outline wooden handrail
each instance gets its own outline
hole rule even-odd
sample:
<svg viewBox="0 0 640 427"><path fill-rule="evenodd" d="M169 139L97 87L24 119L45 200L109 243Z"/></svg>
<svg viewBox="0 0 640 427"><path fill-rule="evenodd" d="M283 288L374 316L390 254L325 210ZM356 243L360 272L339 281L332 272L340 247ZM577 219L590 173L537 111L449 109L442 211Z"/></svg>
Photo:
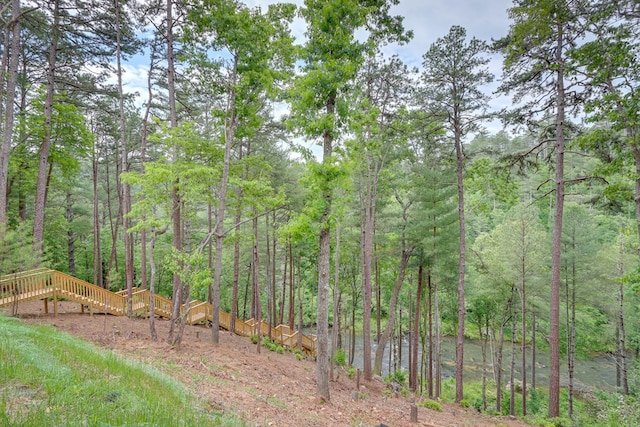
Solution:
<svg viewBox="0 0 640 427"><path fill-rule="evenodd" d="M19 302L35 299L43 299L52 296L78 302L93 309L116 315L127 315L127 291L113 292L61 272L44 268L40 268L28 271L0 276L0 308ZM270 334L273 339L292 349L298 347L298 335L301 335L302 350L314 355L316 351L316 343L317 339L314 335L308 336L292 330L286 325L279 325L270 329L268 323L262 319L259 326L259 335L266 336ZM186 315L186 321L190 324L212 322L213 307L210 303L193 300L186 306L181 306L181 314ZM135 314L149 315L150 292L145 289L133 288L132 293L132 307ZM155 315L170 318L173 308L172 300L154 294ZM245 321L235 317L235 334L249 336L255 334L257 322L253 319ZM232 315L221 310L219 313L220 327L230 330Z"/></svg>

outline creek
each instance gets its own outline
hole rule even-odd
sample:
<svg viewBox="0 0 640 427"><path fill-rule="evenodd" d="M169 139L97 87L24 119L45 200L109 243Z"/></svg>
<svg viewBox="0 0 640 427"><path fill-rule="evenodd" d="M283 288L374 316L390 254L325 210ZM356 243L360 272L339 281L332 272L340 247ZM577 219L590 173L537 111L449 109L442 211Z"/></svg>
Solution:
<svg viewBox="0 0 640 427"><path fill-rule="evenodd" d="M616 390L616 373L615 362L611 355L600 354L585 358L576 358L574 372L574 389L584 391L596 389L612 392ZM480 380L482 376L482 352L480 342L476 340L465 340L464 351L465 380ZM443 337L441 347L441 361L443 378L454 377L455 369L455 337ZM536 351L536 387L543 387L548 386L549 366L549 355L543 352ZM510 341L504 344L503 357L504 383L508 382L511 357ZM355 368L362 368L363 364L362 337L358 336L356 340L356 348L354 362ZM409 354L408 340L402 341L401 364L403 369L408 370ZM561 386L568 386L567 362L566 357L561 357ZM520 367L522 358L519 343L515 353L516 359L515 377L521 381L521 371ZM532 356L530 347L527 347L527 384L531 384L532 367L531 362ZM383 360L383 374L387 374L390 369L390 352L388 343ZM492 368L491 349L487 348L487 377L493 376ZM372 340L372 366L377 345ZM632 357L627 358L629 368L633 362ZM391 354L392 362L397 356ZM348 342L342 345L347 348Z"/></svg>

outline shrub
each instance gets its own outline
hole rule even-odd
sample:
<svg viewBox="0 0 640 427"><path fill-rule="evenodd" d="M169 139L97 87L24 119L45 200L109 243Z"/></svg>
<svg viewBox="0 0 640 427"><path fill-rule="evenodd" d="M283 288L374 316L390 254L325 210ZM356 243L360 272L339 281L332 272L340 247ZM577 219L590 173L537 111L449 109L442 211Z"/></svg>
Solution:
<svg viewBox="0 0 640 427"><path fill-rule="evenodd" d="M343 367L346 366L346 356L345 352L342 348L338 348L335 353L334 360L335 365Z"/></svg>
<svg viewBox="0 0 640 427"><path fill-rule="evenodd" d="M434 400L428 399L426 399L419 403L419 406L429 409L437 411L442 412L442 405L438 402Z"/></svg>
<svg viewBox="0 0 640 427"><path fill-rule="evenodd" d="M356 368L352 367L350 367L346 369L347 376L351 379L352 379L355 377L356 373Z"/></svg>

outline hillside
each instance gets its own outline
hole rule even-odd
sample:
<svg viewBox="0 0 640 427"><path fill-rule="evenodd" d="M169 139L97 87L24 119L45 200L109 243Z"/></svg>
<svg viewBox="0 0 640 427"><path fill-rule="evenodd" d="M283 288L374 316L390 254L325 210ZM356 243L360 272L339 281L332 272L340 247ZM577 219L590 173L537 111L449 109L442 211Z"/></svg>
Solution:
<svg viewBox="0 0 640 427"><path fill-rule="evenodd" d="M384 424L390 426L526 426L523 422L502 417L489 418L455 405L443 405L443 413L418 407L418 424L411 424L408 419L412 397L392 397L385 391L386 385L380 381L362 382L360 390L356 394L356 383L342 372L337 381L331 384L331 403L321 404L315 399L315 367L313 361L297 360L292 353L278 354L263 348L259 355L249 339L221 331L221 344L215 348L209 343L210 330L199 326L187 327L182 345L179 349L173 348L163 341L153 342L149 337L148 321L142 319L130 320L120 316L80 314L78 305L59 301L59 316L43 315L42 303L34 302L19 306L19 316L28 324L47 324L117 353L129 359L140 361L155 367L186 384L190 391L208 404L212 411L236 415L252 426L371 426ZM159 319L156 323L160 339L167 338L169 321Z"/></svg>

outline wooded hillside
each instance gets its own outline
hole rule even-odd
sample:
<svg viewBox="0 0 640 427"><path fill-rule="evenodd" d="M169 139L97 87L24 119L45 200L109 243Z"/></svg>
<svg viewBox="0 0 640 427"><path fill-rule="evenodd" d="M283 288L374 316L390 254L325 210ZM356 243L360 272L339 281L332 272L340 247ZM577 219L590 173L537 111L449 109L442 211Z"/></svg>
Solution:
<svg viewBox="0 0 640 427"><path fill-rule="evenodd" d="M179 347L184 327L179 305L197 299L214 304L211 345L219 345L217 307L242 319L261 319L318 334L316 382L318 397L329 402L335 363L355 364L357 342L362 342L363 378L403 371L400 359L408 360L407 387L435 399L441 395L443 374L440 343L444 335L456 336L456 402L465 404L464 338L477 338L483 347L484 372L480 408L526 415L537 364L550 365L548 417L572 416L576 358L603 351L615 358L617 389L624 397L638 392L631 356L640 352L639 276L640 246L640 12L635 0L597 1L514 0L502 40L478 40L456 25L425 49L417 70L404 58L383 54L383 46L408 43L413 33L393 11L399 0L312 0L252 8L237 0L118 0L107 2L56 0L6 0L0 9L0 95L0 275L46 266L112 290L147 288L173 300L174 316L166 340ZM130 94L125 83L132 69L146 73L147 90ZM560 410L561 365L567 369L568 408ZM291 26L303 22L306 33L296 40ZM507 96L512 104L498 111L494 99ZM383 367L383 356L392 348L394 361ZM490 61L502 62L502 73L491 72ZM401 340L409 342L409 354L399 354ZM536 351L548 351L549 360L535 360ZM501 131L486 131L489 124L501 123Z"/></svg>

